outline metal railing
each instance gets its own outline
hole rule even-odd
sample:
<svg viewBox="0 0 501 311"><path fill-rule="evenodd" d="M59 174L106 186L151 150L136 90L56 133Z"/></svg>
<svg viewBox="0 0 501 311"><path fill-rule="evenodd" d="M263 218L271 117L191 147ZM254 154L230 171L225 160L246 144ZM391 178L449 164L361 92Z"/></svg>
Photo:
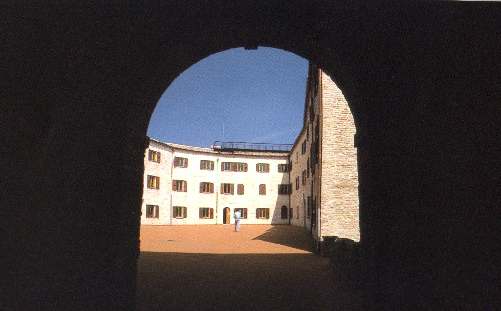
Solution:
<svg viewBox="0 0 501 311"><path fill-rule="evenodd" d="M283 144L261 143L237 142L229 142L215 141L212 146L213 150L234 151L238 150L243 151L253 151L274 152L289 152L292 148L293 144Z"/></svg>

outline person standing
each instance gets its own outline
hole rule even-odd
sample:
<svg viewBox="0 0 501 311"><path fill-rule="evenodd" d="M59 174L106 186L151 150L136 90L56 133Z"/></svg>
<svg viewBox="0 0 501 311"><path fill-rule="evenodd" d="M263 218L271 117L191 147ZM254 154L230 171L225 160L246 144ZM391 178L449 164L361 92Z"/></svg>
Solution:
<svg viewBox="0 0 501 311"><path fill-rule="evenodd" d="M234 214L235 222L235 232L241 231L240 230L241 213L239 210L236 210Z"/></svg>

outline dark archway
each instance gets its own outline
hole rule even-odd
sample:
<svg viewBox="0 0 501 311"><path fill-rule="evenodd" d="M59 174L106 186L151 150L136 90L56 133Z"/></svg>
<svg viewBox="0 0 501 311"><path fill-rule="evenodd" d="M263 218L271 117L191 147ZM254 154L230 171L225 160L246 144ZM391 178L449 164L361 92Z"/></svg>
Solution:
<svg viewBox="0 0 501 311"><path fill-rule="evenodd" d="M499 10L492 6L457 5L452 3L392 4L357 4L327 1L230 1L143 2L125 7L111 4L95 7L84 4L29 9L18 3L1 11L5 37L2 102L7 108L2 116L3 167L5 184L2 207L10 207L2 218L5 240L1 254L7 254L4 284L10 284L1 300L7 309L28 309L35 305L54 310L133 309L140 206L146 128L153 108L163 90L184 68L213 53L238 46L268 46L288 50L315 62L331 75L349 101L357 124L360 206L363 257L367 270L363 272L370 305L377 309L442 308L493 308L500 291L493 276L497 275L497 210L500 200L496 183L499 178L499 88L501 76L497 54L499 50Z"/></svg>

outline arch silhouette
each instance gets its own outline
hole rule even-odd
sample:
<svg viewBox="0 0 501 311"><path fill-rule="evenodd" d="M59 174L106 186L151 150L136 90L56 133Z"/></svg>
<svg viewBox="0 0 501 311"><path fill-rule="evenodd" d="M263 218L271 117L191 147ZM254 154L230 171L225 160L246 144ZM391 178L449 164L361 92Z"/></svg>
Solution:
<svg viewBox="0 0 501 311"><path fill-rule="evenodd" d="M417 305L425 309L496 308L500 290L491 277L497 274L497 223L498 189L494 185L499 176L499 106L500 64L497 60L499 36L496 27L499 14L492 6L460 6L453 3L429 3L393 4L293 0L287 1L146 1L123 6L108 3L93 7L87 3L29 8L19 2L1 12L7 43L1 53L5 60L2 103L9 108L2 116L4 151L5 187L2 206L16 206L1 217L7 233L1 254L7 254L5 284L21 284L1 298L7 309L24 310L38 304L52 310L133 309L138 248L139 212L141 197L145 137L149 118L161 94L176 76L195 62L218 51L236 47L268 46L293 52L315 62L333 78L349 102L357 128L361 232L362 236L363 285L367 288L368 305L377 309L409 309Z"/></svg>

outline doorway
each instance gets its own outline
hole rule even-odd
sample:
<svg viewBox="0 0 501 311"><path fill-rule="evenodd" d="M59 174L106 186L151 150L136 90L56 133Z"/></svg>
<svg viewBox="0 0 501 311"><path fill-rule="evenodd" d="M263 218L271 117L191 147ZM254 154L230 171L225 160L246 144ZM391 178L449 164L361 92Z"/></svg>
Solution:
<svg viewBox="0 0 501 311"><path fill-rule="evenodd" d="M223 224L230 224L230 209L229 207L225 207L223 210Z"/></svg>

